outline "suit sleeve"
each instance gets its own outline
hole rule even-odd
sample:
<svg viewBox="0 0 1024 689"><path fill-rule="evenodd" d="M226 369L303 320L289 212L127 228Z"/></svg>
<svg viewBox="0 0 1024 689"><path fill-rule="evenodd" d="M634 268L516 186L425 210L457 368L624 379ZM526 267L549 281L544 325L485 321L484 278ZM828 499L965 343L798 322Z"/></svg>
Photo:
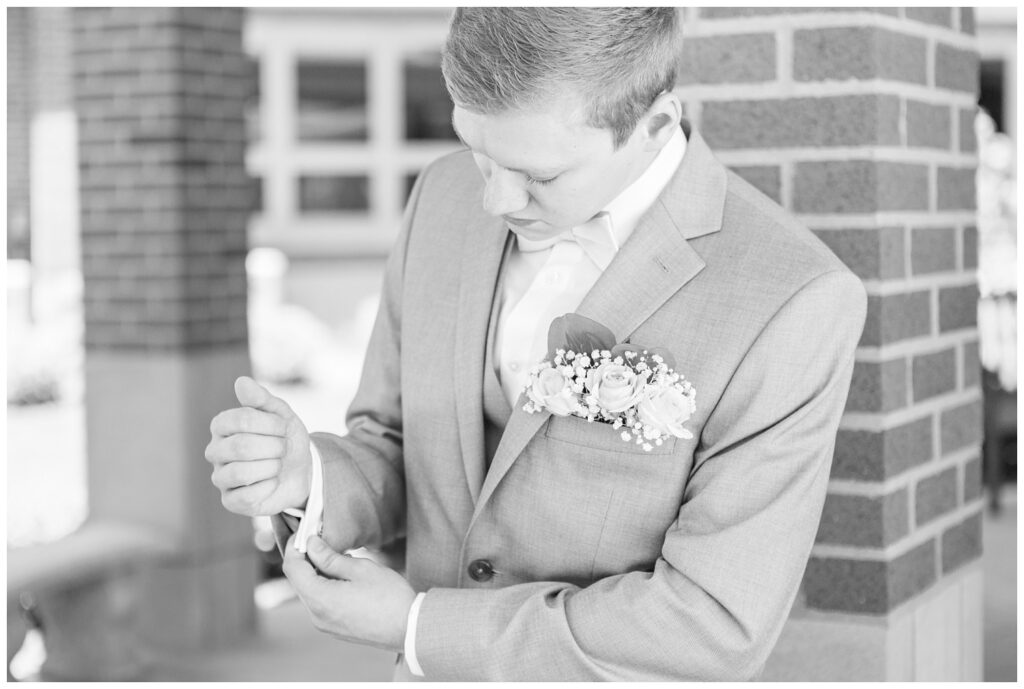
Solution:
<svg viewBox="0 0 1024 689"><path fill-rule="evenodd" d="M826 492L837 429L848 394L856 347L865 321L866 297L860 281L848 271L822 273L795 293L771 319L750 348L705 424L678 518L667 531L654 571L636 571L604 578L583 589L559 582L536 582L499 589L430 589L423 600L416 632L416 653L428 680L743 680L757 677L777 639L798 590L817 529Z"/></svg>
<svg viewBox="0 0 1024 689"><path fill-rule="evenodd" d="M379 308L368 345L359 386L346 415L347 434L343 436L326 433L311 433L311 439L322 456L324 488L323 538L335 550L342 551L357 547L376 547L386 544L403 535L405 527L405 486L403 462L401 379L401 320L403 275L415 210L419 201L425 171L416 182L406 208L399 237L386 264Z"/></svg>

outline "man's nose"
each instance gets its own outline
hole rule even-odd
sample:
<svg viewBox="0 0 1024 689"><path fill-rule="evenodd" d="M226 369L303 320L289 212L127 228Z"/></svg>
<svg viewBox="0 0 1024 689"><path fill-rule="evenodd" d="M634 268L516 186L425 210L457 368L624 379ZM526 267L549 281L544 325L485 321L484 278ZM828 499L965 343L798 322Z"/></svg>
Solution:
<svg viewBox="0 0 1024 689"><path fill-rule="evenodd" d="M483 206L486 212L493 215L503 215L520 211L529 204L529 195L524 186L524 182L519 174L494 165L486 182L483 199Z"/></svg>

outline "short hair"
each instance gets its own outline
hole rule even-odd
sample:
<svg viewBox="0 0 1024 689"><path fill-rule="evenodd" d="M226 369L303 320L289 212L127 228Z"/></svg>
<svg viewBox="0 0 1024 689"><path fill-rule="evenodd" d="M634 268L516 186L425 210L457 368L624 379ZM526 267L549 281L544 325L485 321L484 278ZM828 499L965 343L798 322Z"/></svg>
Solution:
<svg viewBox="0 0 1024 689"><path fill-rule="evenodd" d="M585 118L588 126L611 129L616 149L629 138L640 119L660 93L674 89L679 56L681 23L674 7L470 7L455 10L442 55L442 71L451 97L458 106L487 115L537 105L571 91L582 97Z"/></svg>

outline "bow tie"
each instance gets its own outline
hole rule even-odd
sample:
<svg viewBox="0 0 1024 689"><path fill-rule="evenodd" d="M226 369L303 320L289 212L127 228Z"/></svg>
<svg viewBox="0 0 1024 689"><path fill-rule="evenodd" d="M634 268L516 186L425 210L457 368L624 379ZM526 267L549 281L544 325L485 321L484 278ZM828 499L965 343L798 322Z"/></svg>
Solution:
<svg viewBox="0 0 1024 689"><path fill-rule="evenodd" d="M604 211L585 223L550 238L542 240L529 240L517 235L517 241L519 250L526 253L545 250L562 241L573 241L577 243L588 257L595 263L600 270L605 270L612 260L617 252L619 247L612 231L612 226L609 214Z"/></svg>

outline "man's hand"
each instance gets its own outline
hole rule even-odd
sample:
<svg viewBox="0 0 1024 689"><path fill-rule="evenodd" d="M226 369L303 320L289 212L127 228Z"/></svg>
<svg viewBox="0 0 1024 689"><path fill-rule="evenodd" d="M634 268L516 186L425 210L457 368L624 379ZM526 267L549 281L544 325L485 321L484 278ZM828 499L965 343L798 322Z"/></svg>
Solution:
<svg viewBox="0 0 1024 689"><path fill-rule="evenodd" d="M283 570L298 595L309 611L315 628L336 638L397 652L403 651L409 612L416 595L405 579L398 573L365 558L358 558L334 552L320 537L312 536L308 542L308 555L312 565L293 546L293 535L285 548Z"/></svg>
<svg viewBox="0 0 1024 689"><path fill-rule="evenodd" d="M220 412L211 422L211 439L204 456L213 464L212 483L221 490L223 504L229 511L248 516L274 515L288 508L303 508L308 498L311 484L311 457L308 432L300 419L284 401L274 396L249 377L239 377L235 383L235 393L241 407Z"/></svg>

